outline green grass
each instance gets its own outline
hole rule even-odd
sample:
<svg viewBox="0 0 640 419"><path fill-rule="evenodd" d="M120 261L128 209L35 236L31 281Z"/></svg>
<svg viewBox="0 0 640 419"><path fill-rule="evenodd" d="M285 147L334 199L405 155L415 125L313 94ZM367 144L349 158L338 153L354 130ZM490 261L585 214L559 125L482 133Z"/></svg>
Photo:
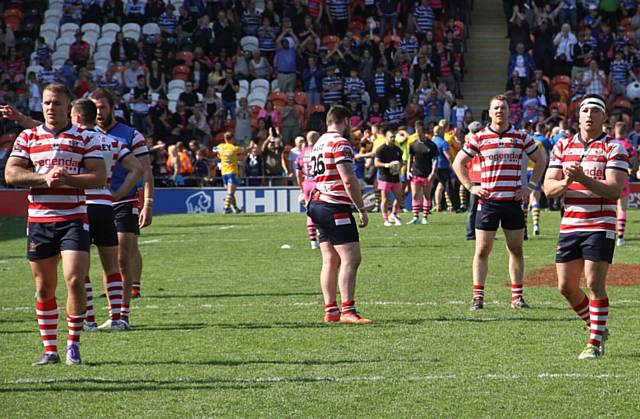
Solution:
<svg viewBox="0 0 640 419"><path fill-rule="evenodd" d="M324 325L319 285L320 253L308 249L303 215L290 215L193 215L157 217L140 239L144 258L143 297L132 304L133 332L82 334L82 353L85 364L77 368L60 365L37 368L30 365L42 352L33 307L34 284L25 257L24 219L0 219L0 416L5 417L323 417L583 417L600 416L637 417L640 401L637 396L640 385L638 337L640 289L636 287L608 287L612 305L610 324L612 334L605 359L592 363L576 360L586 341L586 332L554 287L526 287L525 294L533 309L516 312L509 307L510 294L503 238L496 242L486 291L487 305L482 313L469 312L472 242L464 241L464 216L436 213L428 226L381 227L379 215L372 215L372 225L361 231L363 262L358 277L357 300L361 312L377 322L370 326ZM559 214L543 213L543 235L525 244L527 271L553 262ZM628 245L616 251L616 262L634 263L640 248L639 213L630 211ZM106 319L105 299L96 300L98 322ZM99 262L92 252L92 277L99 278ZM64 346L67 327L60 321L59 345ZM64 306L65 289L59 285L58 304Z"/></svg>

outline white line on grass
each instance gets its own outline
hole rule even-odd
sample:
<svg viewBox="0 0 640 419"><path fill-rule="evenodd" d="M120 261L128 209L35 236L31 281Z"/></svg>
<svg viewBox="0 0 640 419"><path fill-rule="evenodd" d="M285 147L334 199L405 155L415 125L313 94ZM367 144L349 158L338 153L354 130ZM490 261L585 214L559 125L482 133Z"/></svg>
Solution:
<svg viewBox="0 0 640 419"><path fill-rule="evenodd" d="M148 380L160 385L182 383L186 384L225 383L269 383L292 382L369 382L392 381L426 382L458 380L492 380L523 381L557 379L581 380L588 379L598 379L603 380L629 378L637 378L629 374L600 374L564 372L556 373L543 372L527 374L503 374L499 373L487 374L465 374L447 373L430 375L399 377L388 377L376 375L370 376L288 376L221 378L213 377L200 379L189 377L183 377L169 380L165 379ZM11 385L86 384L86 378L20 378L11 380L5 380L2 384ZM116 378L92 377L88 380L94 383L121 385L120 381Z"/></svg>

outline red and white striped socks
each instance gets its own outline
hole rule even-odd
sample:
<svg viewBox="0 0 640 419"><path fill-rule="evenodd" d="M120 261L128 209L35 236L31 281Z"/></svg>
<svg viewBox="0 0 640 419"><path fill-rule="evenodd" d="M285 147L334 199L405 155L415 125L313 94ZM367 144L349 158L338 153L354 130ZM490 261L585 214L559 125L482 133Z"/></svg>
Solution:
<svg viewBox="0 0 640 419"><path fill-rule="evenodd" d="M617 235L620 239L624 238L625 228L626 228L627 216L627 211L625 210L619 210L617 216Z"/></svg>
<svg viewBox="0 0 640 419"><path fill-rule="evenodd" d="M344 301L346 302L342 302L341 307L342 305L342 312L343 314L347 314L352 312L355 313L356 311L355 305L355 301Z"/></svg>
<svg viewBox="0 0 640 419"><path fill-rule="evenodd" d="M107 290L106 292L109 304L109 314L112 321L120 320L121 316L121 307L123 303L124 287L123 281L120 273L115 273L107 276Z"/></svg>
<svg viewBox="0 0 640 419"><path fill-rule="evenodd" d="M68 325L68 330L67 345L75 344L79 344L80 340L80 334L83 328L83 325L85 318L84 314L77 316L72 315L67 312L66 317Z"/></svg>
<svg viewBox="0 0 640 419"><path fill-rule="evenodd" d="M311 217L307 217L307 227L308 237L311 242L316 242L317 240L317 231L314 223Z"/></svg>
<svg viewBox="0 0 640 419"><path fill-rule="evenodd" d="M95 315L93 305L93 290L91 281L89 276L85 276L84 280L86 293L86 305L85 320L90 323L95 323Z"/></svg>
<svg viewBox="0 0 640 419"><path fill-rule="evenodd" d="M336 301L334 301L330 303L325 305L325 314L332 316L336 316L340 315L340 311L339 309Z"/></svg>
<svg viewBox="0 0 640 419"><path fill-rule="evenodd" d="M600 346L606 326L608 318L609 306L609 302L608 298L600 300L591 300L589 304L590 334L588 344L598 347Z"/></svg>
<svg viewBox="0 0 640 419"><path fill-rule="evenodd" d="M511 293L512 303L522 298L523 298L523 284L511 284Z"/></svg>
<svg viewBox="0 0 640 419"><path fill-rule="evenodd" d="M475 285L474 283L473 288L473 300L482 299L484 299L484 285Z"/></svg>
<svg viewBox="0 0 640 419"><path fill-rule="evenodd" d="M141 283L139 282L134 282L132 285L132 296L135 295L139 295L141 290Z"/></svg>
<svg viewBox="0 0 640 419"><path fill-rule="evenodd" d="M45 301L36 301L36 311L39 329L45 352L57 352L57 324L59 315L56 300L55 298Z"/></svg>
<svg viewBox="0 0 640 419"><path fill-rule="evenodd" d="M572 306L572 308L575 312L587 325L588 326L590 322L589 301L588 297L585 294L583 301L577 305L576 306Z"/></svg>

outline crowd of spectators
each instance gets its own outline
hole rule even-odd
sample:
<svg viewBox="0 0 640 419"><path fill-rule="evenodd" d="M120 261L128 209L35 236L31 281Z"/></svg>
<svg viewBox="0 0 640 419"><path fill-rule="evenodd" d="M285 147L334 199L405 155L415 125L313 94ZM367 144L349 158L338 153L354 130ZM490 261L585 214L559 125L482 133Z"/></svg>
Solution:
<svg viewBox="0 0 640 419"><path fill-rule="evenodd" d="M232 131L247 153L271 149L266 140L276 133L284 161L296 138L307 129L323 130L324 113L334 102L348 106L360 131L374 123L411 127L417 118L432 126L444 117L462 130L473 119L459 89L463 78L468 4L464 1L420 0L264 0L185 0L181 2L158 0L64 0L60 24L78 24L67 58L56 64L57 42L35 35L31 51L14 51L6 25L0 26L1 100L14 104L22 111L40 116L39 96L44 84L61 81L78 97L86 97L94 88L107 87L117 93L116 116L144 133L156 152L156 174L166 173L162 162L170 154L168 147L174 145L178 154L187 150L181 143L197 143L209 165L216 166L211 147L220 141L225 131ZM113 22L121 27L105 54L85 36L83 29L88 22L102 27ZM144 25L157 22L159 33L128 37L123 25L133 23ZM25 8L34 2L12 0L10 7ZM182 165L180 170L196 174L195 155L191 165ZM267 81L265 96L253 94L263 88L262 80ZM3 133L16 128L4 122ZM284 164L280 176L290 175ZM42 16L47 7L38 2ZM37 66L39 70L24 72Z"/></svg>
<svg viewBox="0 0 640 419"><path fill-rule="evenodd" d="M640 54L637 39L640 34L640 15L636 2L628 0L565 0L557 2L521 1L508 0L503 2L505 15L508 22L510 57L507 72L506 88L511 98L512 122L519 127L525 122L556 122L566 119L569 127L575 128L577 122L576 113L582 95L594 93L607 98L611 127L620 119L630 128L638 117Z"/></svg>

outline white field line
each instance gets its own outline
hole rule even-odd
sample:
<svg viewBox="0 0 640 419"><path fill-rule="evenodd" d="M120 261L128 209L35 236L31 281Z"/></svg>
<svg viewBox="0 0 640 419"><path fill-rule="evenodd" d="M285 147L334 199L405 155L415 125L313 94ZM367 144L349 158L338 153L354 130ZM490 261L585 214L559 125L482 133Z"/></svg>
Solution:
<svg viewBox="0 0 640 419"><path fill-rule="evenodd" d="M157 243L161 242L161 239L152 239L148 240L144 240L139 242L139 244L150 244Z"/></svg>
<svg viewBox="0 0 640 419"><path fill-rule="evenodd" d="M432 301L420 302L398 301L363 301L358 302L359 305L381 306L409 306L418 307L427 306L468 305L469 301ZM229 307L245 307L272 306L273 302L266 302L264 303L247 303L237 304L213 303L201 304L198 308L207 309ZM9 306L2 306L0 310L4 312L14 312L35 311L34 306L19 306L15 307ZM640 305L640 300L615 300L609 304L614 307L624 305ZM563 301L534 301L535 306L563 306ZM154 310L163 308L162 305L152 304L154 305L134 305L133 310ZM320 300L316 301L296 302L285 304L291 306L316 306L320 304ZM486 301L485 305L501 305L508 306L510 302L494 300L495 301ZM180 308L187 307L183 304L167 304L168 306ZM189 309L196 306L189 305ZM320 298L320 292L317 297Z"/></svg>
<svg viewBox="0 0 640 419"><path fill-rule="evenodd" d="M636 379L637 375L627 374L608 374L561 372L542 372L527 374L469 374L449 373L429 375L398 377L388 377L376 375L366 376L280 376L224 378L212 377L199 379L188 377L183 377L169 380L165 379L142 379L143 382L148 381L158 385L193 384L220 383L268 383L291 382L374 382L388 381L399 382L425 382L466 380L483 381L524 381L558 379L578 380L591 379L597 379L602 380L631 378ZM81 378L18 378L20 379L4 380L1 384L8 385L35 385L64 384L68 385L79 384L87 385L87 379ZM121 385L117 378L89 377L90 384Z"/></svg>

